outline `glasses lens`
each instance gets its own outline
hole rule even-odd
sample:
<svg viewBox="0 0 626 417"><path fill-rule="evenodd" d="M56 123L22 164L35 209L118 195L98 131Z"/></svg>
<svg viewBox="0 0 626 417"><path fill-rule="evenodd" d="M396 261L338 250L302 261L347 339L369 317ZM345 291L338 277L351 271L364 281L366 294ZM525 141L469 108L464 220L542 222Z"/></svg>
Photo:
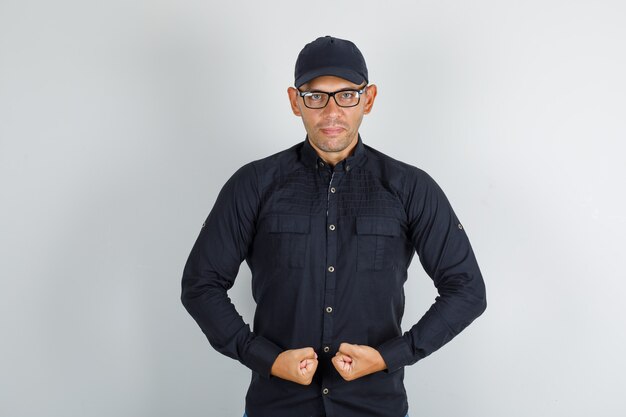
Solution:
<svg viewBox="0 0 626 417"><path fill-rule="evenodd" d="M344 107L349 107L357 105L359 101L359 95L357 91L343 91L337 92L334 96L336 100L338 105Z"/></svg>
<svg viewBox="0 0 626 417"><path fill-rule="evenodd" d="M314 92L308 94L304 96L304 101L306 106L310 108L321 108L325 107L329 99L329 95L325 93L318 92Z"/></svg>

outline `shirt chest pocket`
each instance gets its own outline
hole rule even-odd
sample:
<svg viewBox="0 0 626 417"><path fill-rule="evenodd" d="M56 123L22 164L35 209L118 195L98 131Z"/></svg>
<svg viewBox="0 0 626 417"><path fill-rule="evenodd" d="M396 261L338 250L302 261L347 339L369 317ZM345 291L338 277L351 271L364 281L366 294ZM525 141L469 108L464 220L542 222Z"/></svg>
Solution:
<svg viewBox="0 0 626 417"><path fill-rule="evenodd" d="M397 243L402 234L402 228L398 220L392 218L374 217L357 217L356 222L357 246L357 270L361 271L382 270L395 269L397 265Z"/></svg>
<svg viewBox="0 0 626 417"><path fill-rule="evenodd" d="M302 215L276 215L268 218L267 223L269 240L268 244L270 252L269 254L272 265L276 267L303 268L307 257L310 229L310 217Z"/></svg>

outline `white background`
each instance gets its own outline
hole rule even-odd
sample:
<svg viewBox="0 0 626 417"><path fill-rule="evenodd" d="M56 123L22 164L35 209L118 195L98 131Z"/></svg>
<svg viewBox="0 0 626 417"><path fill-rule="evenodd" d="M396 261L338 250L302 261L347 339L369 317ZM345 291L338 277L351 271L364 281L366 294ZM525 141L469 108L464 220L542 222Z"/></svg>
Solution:
<svg viewBox="0 0 626 417"><path fill-rule="evenodd" d="M0 416L242 416L250 370L213 350L179 300L181 269L222 184L241 165L291 146L305 137L301 121L291 114L286 93L299 49L320 35L352 39L362 51L379 94L372 113L365 117L361 132L365 143L427 171L442 186L469 235L487 284L488 310L457 338L432 355L405 370L411 416L623 416L626 412L625 206L626 72L626 4L621 1L413 1L221 2L181 0L141 1L56 1L0 0ZM404 330L417 321L435 299L433 285L416 260L410 269ZM230 296L248 323L254 310L246 264Z"/></svg>

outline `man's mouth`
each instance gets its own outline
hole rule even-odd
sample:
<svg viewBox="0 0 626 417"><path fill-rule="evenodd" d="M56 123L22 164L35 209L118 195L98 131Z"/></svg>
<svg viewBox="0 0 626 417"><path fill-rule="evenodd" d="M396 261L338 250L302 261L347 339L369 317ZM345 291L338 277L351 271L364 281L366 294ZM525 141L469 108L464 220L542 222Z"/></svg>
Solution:
<svg viewBox="0 0 626 417"><path fill-rule="evenodd" d="M341 127L328 127L326 128L322 128L320 129L324 134L329 135L335 135L341 133L344 129Z"/></svg>

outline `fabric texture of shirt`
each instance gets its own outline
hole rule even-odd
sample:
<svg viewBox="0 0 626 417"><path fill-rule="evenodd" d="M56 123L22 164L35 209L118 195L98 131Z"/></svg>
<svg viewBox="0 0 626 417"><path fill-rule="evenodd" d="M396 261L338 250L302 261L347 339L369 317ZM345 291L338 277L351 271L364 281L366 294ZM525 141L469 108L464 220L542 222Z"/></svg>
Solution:
<svg viewBox="0 0 626 417"><path fill-rule="evenodd" d="M409 412L403 370L443 346L479 316L486 308L485 285L466 232L438 184L423 170L396 160L362 143L361 136L351 156L332 167L319 158L307 139L289 149L242 166L225 184L198 235L183 271L181 300L215 349L251 368L251 380L246 397L246 411L249 417L403 417ZM439 292L434 303L417 323L405 332L400 328L405 305L404 285L414 253ZM379 351L388 368L349 382L344 380L330 362L342 342L371 346ZM276 358L283 350L311 347L317 352L319 363L311 385L300 385L269 374ZM227 295L245 259L252 273L252 292L256 305L252 332Z"/></svg>

